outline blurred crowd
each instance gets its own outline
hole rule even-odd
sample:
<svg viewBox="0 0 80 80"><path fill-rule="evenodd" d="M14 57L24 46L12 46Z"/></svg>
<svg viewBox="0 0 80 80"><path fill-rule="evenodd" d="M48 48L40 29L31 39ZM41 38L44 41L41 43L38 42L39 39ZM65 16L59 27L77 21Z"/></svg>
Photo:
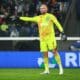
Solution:
<svg viewBox="0 0 80 80"><path fill-rule="evenodd" d="M16 16L32 16L30 17L35 16L40 14L40 13L39 9L40 5L44 3L47 4L47 5L49 9L49 13L51 13L55 15L61 23L63 25L67 11L69 7L70 3L69 1L71 0L0 0L0 37L6 37L4 36L8 37L6 36L15 37L21 36L22 37L26 36L24 37L29 36L38 36L38 31L37 24L30 22L17 21L11 20ZM58 33L57 31L56 34Z"/></svg>

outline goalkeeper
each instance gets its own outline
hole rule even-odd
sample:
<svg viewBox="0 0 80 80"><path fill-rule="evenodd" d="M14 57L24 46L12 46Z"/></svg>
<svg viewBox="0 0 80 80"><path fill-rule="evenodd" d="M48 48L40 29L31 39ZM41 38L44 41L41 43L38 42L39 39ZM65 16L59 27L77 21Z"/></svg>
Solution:
<svg viewBox="0 0 80 80"><path fill-rule="evenodd" d="M56 26L62 34L63 40L64 39L66 38L64 37L63 36L64 36L64 32L62 27L61 24L60 24L55 16L49 13L47 13L48 11L48 9L46 5L44 4L43 3L40 7L40 9L41 15L33 17L24 17L26 16L19 17L20 20L27 21L36 22L38 25L40 40L40 51L43 53L44 57L44 62L45 68L44 72L40 73L43 74L47 74L51 73L49 72L48 57L48 51L52 51L55 57L55 59L57 63L59 66L59 73L60 75L63 74L63 69L60 57L57 50L57 45L55 37L54 24L56 25Z"/></svg>

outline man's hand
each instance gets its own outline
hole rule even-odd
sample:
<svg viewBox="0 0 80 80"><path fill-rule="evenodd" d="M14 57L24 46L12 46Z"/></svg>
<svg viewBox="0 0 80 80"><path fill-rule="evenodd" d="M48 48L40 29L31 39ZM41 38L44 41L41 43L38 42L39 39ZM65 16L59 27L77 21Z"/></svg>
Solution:
<svg viewBox="0 0 80 80"><path fill-rule="evenodd" d="M67 36L63 33L65 32L61 32L61 36L60 34L61 38L61 40L66 41L67 40Z"/></svg>

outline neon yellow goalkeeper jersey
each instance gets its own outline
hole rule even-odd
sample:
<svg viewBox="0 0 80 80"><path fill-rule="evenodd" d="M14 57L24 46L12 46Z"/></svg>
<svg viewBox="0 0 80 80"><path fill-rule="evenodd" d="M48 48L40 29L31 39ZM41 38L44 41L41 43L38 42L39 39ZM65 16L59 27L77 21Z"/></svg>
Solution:
<svg viewBox="0 0 80 80"><path fill-rule="evenodd" d="M36 22L38 25L39 32L40 40L41 40L49 35L55 36L54 25L55 24L57 28L58 28L60 32L63 32L63 29L61 25L58 21L54 15L47 13L45 14L33 17L20 17L21 20L25 21L29 21Z"/></svg>

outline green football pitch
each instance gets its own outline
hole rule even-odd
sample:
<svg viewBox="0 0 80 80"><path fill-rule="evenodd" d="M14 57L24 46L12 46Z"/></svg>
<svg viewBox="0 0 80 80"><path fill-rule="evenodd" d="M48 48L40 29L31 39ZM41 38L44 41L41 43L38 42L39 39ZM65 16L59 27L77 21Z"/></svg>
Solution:
<svg viewBox="0 0 80 80"><path fill-rule="evenodd" d="M0 68L0 80L80 80L80 69L79 68L77 69L78 68L74 69L76 68L70 69L72 68L68 69L64 69L64 74L62 75L58 75L58 69L50 69L50 74L41 75L40 73L44 70L42 69L34 69L36 68L32 69L28 69L24 68L23 70L23 68L21 69L15 68L17 69L8 69Z"/></svg>

